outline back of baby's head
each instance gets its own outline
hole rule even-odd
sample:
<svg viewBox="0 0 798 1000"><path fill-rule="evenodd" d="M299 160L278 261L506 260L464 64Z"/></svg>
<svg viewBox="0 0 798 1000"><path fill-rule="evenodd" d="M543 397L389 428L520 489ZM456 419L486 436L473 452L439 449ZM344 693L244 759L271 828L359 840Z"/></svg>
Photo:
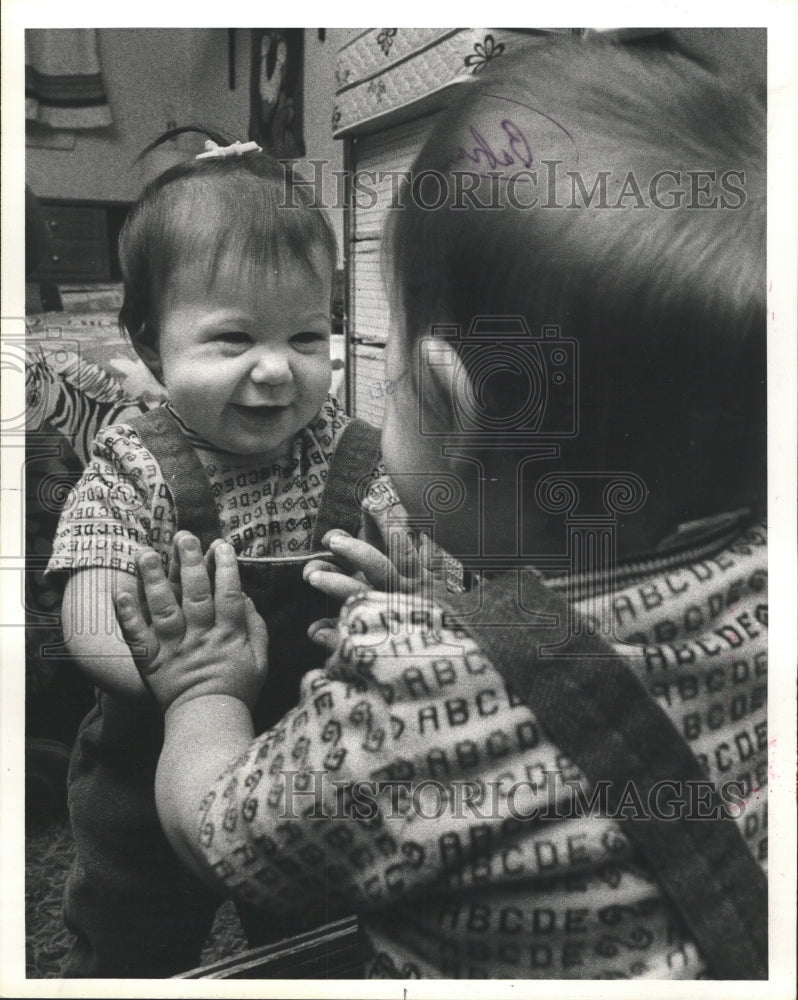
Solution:
<svg viewBox="0 0 798 1000"><path fill-rule="evenodd" d="M266 153L256 149L239 156L192 159L171 168L149 184L128 217L120 237L119 252L124 284L124 301L119 320L135 344L157 345L158 313L171 277L180 269L192 269L200 280L211 283L222 261L235 261L244 277L264 281L280 265L284 269L287 261L311 271L336 266L336 240L327 216L301 183L295 184L295 175Z"/></svg>
<svg viewBox="0 0 798 1000"><path fill-rule="evenodd" d="M761 404L764 383L765 135L764 94L736 89L733 82L671 45L623 46L602 40L534 44L512 56L502 58L476 82L465 84L451 108L442 114L413 168L414 182L405 192L405 208L393 212L386 239L409 365L414 344L438 323L458 323L464 332L477 315L520 315L537 336L544 324L554 324L579 344L582 376L579 388L583 415L616 421L659 410L697 412L749 421ZM497 399L513 390L498 379L494 388Z"/></svg>

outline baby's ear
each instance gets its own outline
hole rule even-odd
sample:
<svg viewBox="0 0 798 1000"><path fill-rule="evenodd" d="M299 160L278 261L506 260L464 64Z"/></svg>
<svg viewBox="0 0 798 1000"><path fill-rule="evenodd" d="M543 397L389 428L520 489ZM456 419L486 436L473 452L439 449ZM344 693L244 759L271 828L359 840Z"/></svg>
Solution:
<svg viewBox="0 0 798 1000"><path fill-rule="evenodd" d="M147 334L143 327L137 337L132 339L133 347L140 358L161 384L163 384L161 360L156 346L151 343L151 339Z"/></svg>
<svg viewBox="0 0 798 1000"><path fill-rule="evenodd" d="M463 363L454 347L448 341L431 338L427 341L428 360L432 362L426 369L436 383L444 398L448 400L453 399L455 393L462 392L465 384L468 380L467 372Z"/></svg>
<svg viewBox="0 0 798 1000"><path fill-rule="evenodd" d="M468 409L472 392L467 370L456 350L448 341L436 338L429 338L421 346L421 393L419 404L424 410L423 419L429 422L430 428L435 427L437 432L457 431L459 427L458 413L464 405Z"/></svg>

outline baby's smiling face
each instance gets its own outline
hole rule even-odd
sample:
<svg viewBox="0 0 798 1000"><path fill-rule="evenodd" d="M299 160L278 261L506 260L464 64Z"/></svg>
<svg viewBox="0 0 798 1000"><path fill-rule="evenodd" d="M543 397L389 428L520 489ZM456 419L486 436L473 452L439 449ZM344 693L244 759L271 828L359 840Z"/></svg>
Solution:
<svg viewBox="0 0 798 1000"><path fill-rule="evenodd" d="M209 285L188 268L176 270L166 288L158 326L158 366L170 400L182 419L197 433L222 451L268 458L281 455L287 442L317 414L330 387L330 268L318 260L312 269L288 258L276 273L257 275L224 258Z"/></svg>

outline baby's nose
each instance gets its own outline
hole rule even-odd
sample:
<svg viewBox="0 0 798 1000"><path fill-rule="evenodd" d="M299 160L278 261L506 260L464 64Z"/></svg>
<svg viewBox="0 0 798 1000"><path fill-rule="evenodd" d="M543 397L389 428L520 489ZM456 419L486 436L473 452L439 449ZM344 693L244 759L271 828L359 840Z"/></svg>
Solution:
<svg viewBox="0 0 798 1000"><path fill-rule="evenodd" d="M260 352L255 363L252 368L250 374L252 381L258 384L279 384L291 380L291 371L285 353L269 349Z"/></svg>

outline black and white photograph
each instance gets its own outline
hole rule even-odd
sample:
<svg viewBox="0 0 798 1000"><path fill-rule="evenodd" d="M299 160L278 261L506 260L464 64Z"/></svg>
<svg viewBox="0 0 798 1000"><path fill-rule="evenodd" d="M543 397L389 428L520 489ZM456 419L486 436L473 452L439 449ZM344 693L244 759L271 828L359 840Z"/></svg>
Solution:
<svg viewBox="0 0 798 1000"><path fill-rule="evenodd" d="M796 205L798 8L708 3L703 13L664 5L403 11L424 20L531 22L521 27L263 27L294 15L244 3L210 13L145 4L136 13L8 1L3 10L2 496L0 996L787 997L795 996L796 546ZM401 11L359 8L310 15L354 23Z"/></svg>

